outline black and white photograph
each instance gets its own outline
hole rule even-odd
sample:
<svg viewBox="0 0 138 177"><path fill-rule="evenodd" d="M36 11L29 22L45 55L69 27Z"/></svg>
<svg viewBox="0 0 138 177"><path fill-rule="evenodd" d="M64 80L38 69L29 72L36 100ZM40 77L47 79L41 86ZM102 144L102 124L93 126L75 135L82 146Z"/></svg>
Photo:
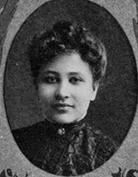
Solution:
<svg viewBox="0 0 138 177"><path fill-rule="evenodd" d="M34 10L26 19L22 24L11 42L7 56L5 66L3 73L3 102L8 125L11 138L22 157L28 161L26 162L47 176L51 175L62 176L73 176L84 175L93 176L96 170L98 170L108 163L110 167L110 161L119 151L129 136L137 110L138 89L137 74L137 64L135 52L129 38L119 22L106 8L99 4L88 0L52 0L44 3ZM136 176L138 172L135 166L128 170L127 167L122 170L121 164L116 170L116 173L113 172L109 175L123 177ZM134 29L135 40L138 40L138 29L136 20L132 21ZM0 175L6 176L13 174L10 168L6 171L6 167Z"/></svg>

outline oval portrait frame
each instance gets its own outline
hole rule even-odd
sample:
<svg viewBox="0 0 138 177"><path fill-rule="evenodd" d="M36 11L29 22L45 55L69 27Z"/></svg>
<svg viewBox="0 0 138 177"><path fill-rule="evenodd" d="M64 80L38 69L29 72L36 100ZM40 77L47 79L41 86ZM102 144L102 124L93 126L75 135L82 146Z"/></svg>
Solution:
<svg viewBox="0 0 138 177"><path fill-rule="evenodd" d="M12 112L9 112L7 115L7 111L6 114L8 118L9 116L10 115L11 115L16 117L17 114L17 118L17 119L15 119L16 121L15 122L17 122L19 116L20 112L21 108L24 109L26 108L22 107L22 106L17 109L18 111L16 112L12 106L16 103L13 104L14 101L12 96L13 96L14 91L15 87L17 89L16 91L18 92L16 96L16 100L17 100L18 105L20 100L19 95L23 94L23 95L25 94L20 92L22 91L21 87L26 88L27 89L23 89L25 93L26 91L27 93L28 88L32 87L31 86L32 82L30 78L29 77L29 81L27 77L26 79L26 75L30 75L29 70L31 69L23 66L27 66L28 63L26 61L25 59L25 61L26 63L22 62L23 63L20 63L18 57L15 55L18 55L18 51L19 49L17 47L17 46L14 46L14 51L16 47L16 49L17 53L14 52L14 54L10 55L10 53L12 50L12 48L10 48L7 59L7 63L9 61L13 61L9 64L8 63L6 67L9 65L10 67L8 67L8 72L11 73L7 76L5 73L5 78L7 77L11 77L10 79L12 78L16 70L17 73L20 71L22 71L22 73L26 73L25 72L28 74L23 74L18 78L19 75L17 74L17 77L12 80L12 82L9 82L9 85L3 88L6 90L8 90L8 91L5 95L5 93L4 91L5 96L7 94L7 98L6 98L8 101L9 97L12 102L13 103L10 103L7 107L7 103L5 103L5 107L7 108L11 106L11 110L15 113L13 115L12 114ZM117 61L116 63L110 62L110 66L109 66L107 75L106 75L101 84L103 86L101 87L99 92L100 96L98 99L103 98L104 101L105 99L105 103L103 106L102 104L102 106L98 103L97 103L100 108L100 106L103 108L100 111L100 112L102 116L104 112L103 110L105 105L106 104L110 106L110 105L112 101L108 102L107 100L111 97L114 95L112 93L111 95L109 94L107 98L103 96L106 94L104 93L108 94L109 92L108 88L112 89L111 88L110 85L112 85L116 83L116 80L120 77L118 76L119 77L114 77L114 80L113 77L110 77L110 73L114 71L111 71L112 70L112 66L114 63L116 67L118 65ZM132 90L131 91L130 86L129 86L125 83L127 82L123 83L122 82L121 78L119 82L118 81L119 86L117 90L116 90L114 90L115 92L116 93L118 92L116 91L122 89L125 87L128 87L127 94L129 90L131 94L132 92L131 98L129 99L129 103L130 105L135 104L136 105L136 100L135 98L135 102L134 104L132 99L133 95L135 96L133 97L137 98L136 92L135 87L136 89L135 85L132 84L131 86ZM136 79L136 66L135 67L136 63L135 64L134 59L135 57L130 55L129 52L125 55L129 58L133 58L133 61L131 63L132 67L131 69L127 68L127 71L129 71L129 72L131 76L132 72L135 76L132 78L128 78L129 73L128 75L124 75L124 78L122 78L123 80L127 79L128 83L127 81L128 84L130 80L134 80ZM39 23L40 23L42 19L39 17L40 18L40 22L34 27L35 29L31 37L31 35L29 35L28 41L24 40L23 42L22 40L22 45L20 46L18 46L19 48L23 48L22 47L23 44L25 47L26 43L24 42L27 42L31 40L32 38L33 34L35 34L35 30L37 31L38 29L37 30L38 26L40 29L40 25ZM102 30L104 29L101 26L99 31L97 29L99 28L96 26L95 25L93 31L98 31L95 33L98 33L95 35L99 35L98 34L100 30L106 31L105 32L106 35L111 29L108 31L105 30L107 29ZM112 45L108 47L107 47L110 40L111 43L110 39L108 39L107 44L105 44L106 48L108 48L108 50L109 52L111 48L112 50L112 51L116 52L116 54L116 56L118 52L115 51L115 49ZM119 133L122 135L120 142L121 145L123 141L127 134L128 134L128 127L126 127L127 131L127 133L123 134L122 132ZM25 98L24 103L26 103L26 102L31 105L32 105L32 102L34 102L33 98L36 93L35 94L35 90L32 95L33 95L33 96L29 98L32 101L28 103L26 99ZM23 27L21 27L16 34L16 35L12 43L13 46L13 42L14 43L16 39L19 40L21 36L19 35L18 39L16 38L19 31L21 32L22 28ZM34 107L30 107L28 108L33 110L35 109L37 112L37 107L36 103L32 106ZM120 41L117 41L120 46L121 50L126 50L126 49L124 45L124 49L123 46L118 42ZM117 70L113 72L120 72L122 75L123 71L125 74L126 72L125 73L122 67L122 71L121 72L119 67L118 70ZM20 87L19 89L17 86L19 83L21 79L23 82ZM31 19L29 23L30 23L30 27L34 22L33 19ZM15 126L14 123L9 121L9 119L8 119L10 126L10 128L12 123L13 127ZM112 36L112 40L113 39L119 37L117 36L113 36L111 34L109 36L111 37ZM128 124L129 126L133 126L132 123L133 120L131 120ZM120 127L120 131L121 131L121 127L123 124L121 126L120 124L122 123L118 121L120 120L117 120L118 125L120 125ZM133 116L134 118L134 113L136 109L136 107L135 105L135 108L133 108ZM93 106L93 110L91 111L95 111L96 110L96 106ZM99 123L101 121L101 117L99 117L99 121L98 120L99 125L100 128L100 123ZM100 169L95 169L93 174L96 174L96 170L97 171ZM21 57L24 53L25 51L24 49L23 54L21 51L20 55ZM128 108L128 113L125 114L128 114L132 108L131 106L130 109L129 109ZM73 7L74 9L73 4L71 7L71 3L72 3L70 0L70 8ZM28 18L26 18L25 22L21 25L23 26L26 22ZM102 90L104 89L108 90L107 91L103 93ZM56 15L55 13L55 19L53 20L55 20L60 17L57 17ZM13 89L11 93L8 89L10 89L8 88ZM41 5L37 7L40 7L35 11L35 12L39 10ZM102 37L101 36L97 36L99 37L103 39L102 40L106 43ZM109 133L110 135L110 129L109 127L109 132L105 132L108 134ZM29 116L32 115L33 117L32 111L29 115ZM126 124L127 126L127 123L124 118L124 120L123 120ZM80 4L82 3L78 3L78 6L82 6ZM30 94L30 93L26 96L27 99ZM121 53L119 54L123 57L126 57L121 54ZM117 137L120 135L116 134L115 137ZM41 26L41 29L45 28L43 27L45 26ZM123 66L124 64L124 60L122 64L121 66ZM125 66L127 67L127 63L128 64L126 61ZM109 124L108 120L107 122L106 120L106 124ZM109 55L112 56L114 55L110 53ZM46 7L48 2L49 3L51 1L47 2L46 3ZM103 83L106 81L106 82L105 86ZM116 94L116 95L117 96L118 96L117 98L119 98L119 97L120 96ZM113 125L113 127L116 127L117 123L116 125ZM57 4L59 3L60 5L60 1L59 0ZM60 8L60 10L62 14L62 10ZM128 50L132 50L130 45L130 49ZM112 60L114 60L114 57L112 57ZM70 18L72 17L67 17L67 19ZM65 1L61 0L61 2L63 2ZM44 6L44 4L46 2L42 3ZM61 17L63 15L58 15ZM29 33L30 34L31 34L29 30L28 29ZM30 88L33 90L35 88ZM120 103L116 104L117 105L119 104L120 107ZM109 117L109 115L107 115L105 116ZM22 157L22 152L19 156L21 155ZM77 1L74 2L77 4ZM132 70L132 68L135 68L135 69ZM26 114L23 116L26 117ZM83 0L80 2L84 2ZM45 13L49 13L51 12L47 12ZM77 16L76 14L76 17L74 18L77 18ZM78 17L77 21L79 18L81 17ZM29 85L29 87L28 86L27 88L28 83ZM38 117L39 119L39 115L38 113ZM90 3L93 2L92 0ZM83 14L79 15L78 16L80 16ZM126 45L128 44L125 43L125 45ZM91 114L91 113L92 112L88 113ZM97 116L97 115L98 114L94 115ZM112 121L114 120L110 121L113 123ZM113 133L112 131L111 135ZM33 13L33 15L34 14L36 13ZM86 16L85 19L86 21ZM50 22L50 17L49 20ZM47 24L49 23L48 21ZM26 32L25 35L27 34ZM124 99L123 102L124 104ZM112 107L111 110L113 109ZM107 128L106 126L105 129ZM115 159L114 162L116 161ZM65 13L64 11L63 13ZM32 13L30 14L32 15ZM97 25L99 25L98 23ZM117 35L119 35L118 33ZM125 40L123 41L125 42ZM14 57L14 61L13 59ZM23 67L23 71L22 69ZM24 69L25 67L25 71ZM134 74L133 72L134 72L135 72ZM109 80L107 81L105 80ZM30 85L29 83L30 83L31 83ZM24 86L25 83L25 87ZM113 91L111 92L113 93ZM117 99L115 100L117 101ZM127 104L126 106L128 106ZM27 163L29 163L28 161ZM100 3L99 4L100 6ZM30 16L29 17L30 19ZM107 24L106 25L107 27ZM122 33L121 34L122 36ZM125 33L124 34L125 36ZM21 58L22 60L22 57ZM114 132L114 129L113 130ZM109 165L110 167L110 164Z"/></svg>

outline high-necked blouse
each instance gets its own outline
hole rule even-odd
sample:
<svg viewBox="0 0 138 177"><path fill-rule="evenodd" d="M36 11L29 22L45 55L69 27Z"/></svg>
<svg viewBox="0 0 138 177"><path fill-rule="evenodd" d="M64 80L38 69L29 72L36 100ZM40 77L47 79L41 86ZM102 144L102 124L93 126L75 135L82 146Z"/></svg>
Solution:
<svg viewBox="0 0 138 177"><path fill-rule="evenodd" d="M13 135L20 149L30 162L41 169L47 172L58 175L69 176L81 175L92 171L100 166L110 158L114 154L118 147L116 143L109 137L105 135L99 130L93 130L89 124L85 123L83 119L77 123L67 124L62 125L57 123L53 124L46 120L31 126L19 129L13 131Z"/></svg>

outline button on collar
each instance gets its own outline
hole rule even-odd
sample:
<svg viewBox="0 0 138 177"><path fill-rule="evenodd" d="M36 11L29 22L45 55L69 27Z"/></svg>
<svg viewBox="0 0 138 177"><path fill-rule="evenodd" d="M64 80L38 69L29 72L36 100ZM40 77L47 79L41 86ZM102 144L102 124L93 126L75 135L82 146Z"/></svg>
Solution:
<svg viewBox="0 0 138 177"><path fill-rule="evenodd" d="M65 133L65 128L62 128L62 127L58 129L57 132L59 135L64 135Z"/></svg>

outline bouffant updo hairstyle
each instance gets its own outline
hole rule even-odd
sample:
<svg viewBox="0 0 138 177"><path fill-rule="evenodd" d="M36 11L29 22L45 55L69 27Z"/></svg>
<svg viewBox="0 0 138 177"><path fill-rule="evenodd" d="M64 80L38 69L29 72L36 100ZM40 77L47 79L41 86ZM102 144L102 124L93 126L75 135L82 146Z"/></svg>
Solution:
<svg viewBox="0 0 138 177"><path fill-rule="evenodd" d="M106 52L105 48L101 41L92 34L89 30L84 27L80 26L75 23L76 24L73 24L69 21L59 21L54 25L52 29L46 31L42 34L38 36L36 34L34 37L28 49L28 54L31 64L31 69L35 84L39 75L39 72L41 68L54 60L59 55L69 53L77 52L80 56L83 61L88 63L90 67L93 77L93 79L94 83L98 83L105 72L107 63Z"/></svg>

